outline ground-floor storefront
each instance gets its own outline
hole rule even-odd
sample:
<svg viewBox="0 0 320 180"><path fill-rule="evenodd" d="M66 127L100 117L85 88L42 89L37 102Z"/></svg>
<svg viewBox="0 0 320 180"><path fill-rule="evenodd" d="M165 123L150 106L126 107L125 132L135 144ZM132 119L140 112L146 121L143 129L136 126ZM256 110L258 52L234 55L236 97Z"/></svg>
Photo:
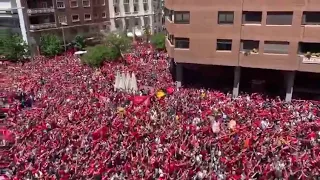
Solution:
<svg viewBox="0 0 320 180"><path fill-rule="evenodd" d="M319 99L320 95L320 76L319 74L304 72L286 71L263 69L249 68L226 66L218 66L200 65L190 64L174 63L173 73L175 74L176 83L178 87L182 86L187 87L203 87L216 89L225 92L231 92L235 98L241 93L261 93L266 95L269 97L274 97L279 96L287 101L291 101L292 98L299 99Z"/></svg>

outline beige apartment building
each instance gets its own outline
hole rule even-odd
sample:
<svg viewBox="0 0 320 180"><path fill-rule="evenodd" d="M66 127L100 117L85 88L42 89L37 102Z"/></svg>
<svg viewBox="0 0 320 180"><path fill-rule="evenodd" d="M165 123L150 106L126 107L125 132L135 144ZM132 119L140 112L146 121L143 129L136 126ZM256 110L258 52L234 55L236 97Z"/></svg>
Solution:
<svg viewBox="0 0 320 180"><path fill-rule="evenodd" d="M271 87L281 81L283 95L287 101L291 100L294 92L300 93L315 94L320 93L320 87L319 83L320 77L320 0L227 0L203 0L199 1L189 0L165 0L165 25L167 33L166 47L169 55L176 64L176 71L177 85L181 86L187 74L182 71L196 65L210 65L221 69L216 71L221 75L224 68L232 76L226 75L223 81L231 81L233 96L237 97L242 84L248 84L248 79L257 84L264 84L265 79Z"/></svg>

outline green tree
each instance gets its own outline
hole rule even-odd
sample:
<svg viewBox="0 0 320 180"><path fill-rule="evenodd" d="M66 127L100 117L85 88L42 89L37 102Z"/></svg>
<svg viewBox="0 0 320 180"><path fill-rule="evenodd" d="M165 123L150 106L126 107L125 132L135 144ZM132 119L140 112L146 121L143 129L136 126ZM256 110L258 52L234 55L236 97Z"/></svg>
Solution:
<svg viewBox="0 0 320 180"><path fill-rule="evenodd" d="M112 47L107 47L103 45L95 45L97 46L87 48L87 53L82 56L81 58L82 62L90 66L91 67L100 67L103 63L105 61L111 61L115 60L120 56L116 53L119 53Z"/></svg>
<svg viewBox="0 0 320 180"><path fill-rule="evenodd" d="M53 34L47 34L40 37L40 48L41 54L42 54L48 57L52 57L57 55L61 53L63 49L62 44L62 43L61 39L57 36Z"/></svg>
<svg viewBox="0 0 320 180"><path fill-rule="evenodd" d="M115 54L122 58L123 58L123 54L127 52L131 49L131 42L130 38L126 37L126 35L122 34L111 33L105 37L105 43L108 47L112 48L112 52L113 50Z"/></svg>
<svg viewBox="0 0 320 180"><path fill-rule="evenodd" d="M150 26L145 26L143 29L144 34L146 39L146 42L149 42L151 34L151 30Z"/></svg>
<svg viewBox="0 0 320 180"><path fill-rule="evenodd" d="M165 34L161 33L156 33L158 34L153 35L151 39L151 42L156 48L157 49L161 50L165 49Z"/></svg>
<svg viewBox="0 0 320 180"><path fill-rule="evenodd" d="M10 61L17 62L17 61L21 61L25 59L30 56L30 53L29 48L25 41L24 41L20 35L12 34L8 35L6 35L0 38L0 56Z"/></svg>
<svg viewBox="0 0 320 180"><path fill-rule="evenodd" d="M73 42L74 48L76 48L78 50L84 50L85 46L85 38L83 36L79 35L77 35L74 40Z"/></svg>

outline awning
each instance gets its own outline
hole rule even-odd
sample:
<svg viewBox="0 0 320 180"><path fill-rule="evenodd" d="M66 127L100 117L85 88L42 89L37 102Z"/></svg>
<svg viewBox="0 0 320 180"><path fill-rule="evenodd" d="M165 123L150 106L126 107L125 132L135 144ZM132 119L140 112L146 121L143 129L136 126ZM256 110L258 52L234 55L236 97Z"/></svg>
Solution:
<svg viewBox="0 0 320 180"><path fill-rule="evenodd" d="M88 52L86 51L77 51L73 54L78 55L86 54Z"/></svg>
<svg viewBox="0 0 320 180"><path fill-rule="evenodd" d="M134 36L132 32L128 32L127 35L129 37L133 37Z"/></svg>

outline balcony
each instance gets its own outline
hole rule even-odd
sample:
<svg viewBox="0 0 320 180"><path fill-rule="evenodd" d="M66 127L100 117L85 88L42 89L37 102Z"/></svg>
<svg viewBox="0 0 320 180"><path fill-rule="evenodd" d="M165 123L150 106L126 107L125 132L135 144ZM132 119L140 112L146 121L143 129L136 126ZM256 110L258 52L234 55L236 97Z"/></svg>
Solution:
<svg viewBox="0 0 320 180"><path fill-rule="evenodd" d="M27 9L27 11L28 15L37 14L43 14L52 13L54 12L54 8L53 7L51 8L41 8Z"/></svg>
<svg viewBox="0 0 320 180"><path fill-rule="evenodd" d="M241 67L258 68L270 69L281 70L296 70L298 67L298 58L291 58L292 56L291 55L279 54L274 54L256 53L252 53L248 54L241 52L240 51L239 58L239 64Z"/></svg>
<svg viewBox="0 0 320 180"><path fill-rule="evenodd" d="M304 55L300 55L298 56L300 61L299 69L298 69L299 71L310 72L314 72L319 73L320 71L320 58L319 56L315 56L307 57Z"/></svg>
<svg viewBox="0 0 320 180"><path fill-rule="evenodd" d="M166 37L165 43L167 52L169 56L169 57L173 58L174 56L174 45L171 44L167 38Z"/></svg>
<svg viewBox="0 0 320 180"><path fill-rule="evenodd" d="M46 23L42 24L38 24L30 25L30 30L39 30L43 29L56 28L56 26L57 28L56 23Z"/></svg>
<svg viewBox="0 0 320 180"><path fill-rule="evenodd" d="M320 43L304 42L299 42L299 58L300 64L299 69L300 71L313 72L320 72L320 54L319 50L320 46Z"/></svg>
<svg viewBox="0 0 320 180"><path fill-rule="evenodd" d="M45 14L43 15L37 15L29 16L30 28L32 30L38 30L43 29L54 28L56 27L55 16L52 14Z"/></svg>

